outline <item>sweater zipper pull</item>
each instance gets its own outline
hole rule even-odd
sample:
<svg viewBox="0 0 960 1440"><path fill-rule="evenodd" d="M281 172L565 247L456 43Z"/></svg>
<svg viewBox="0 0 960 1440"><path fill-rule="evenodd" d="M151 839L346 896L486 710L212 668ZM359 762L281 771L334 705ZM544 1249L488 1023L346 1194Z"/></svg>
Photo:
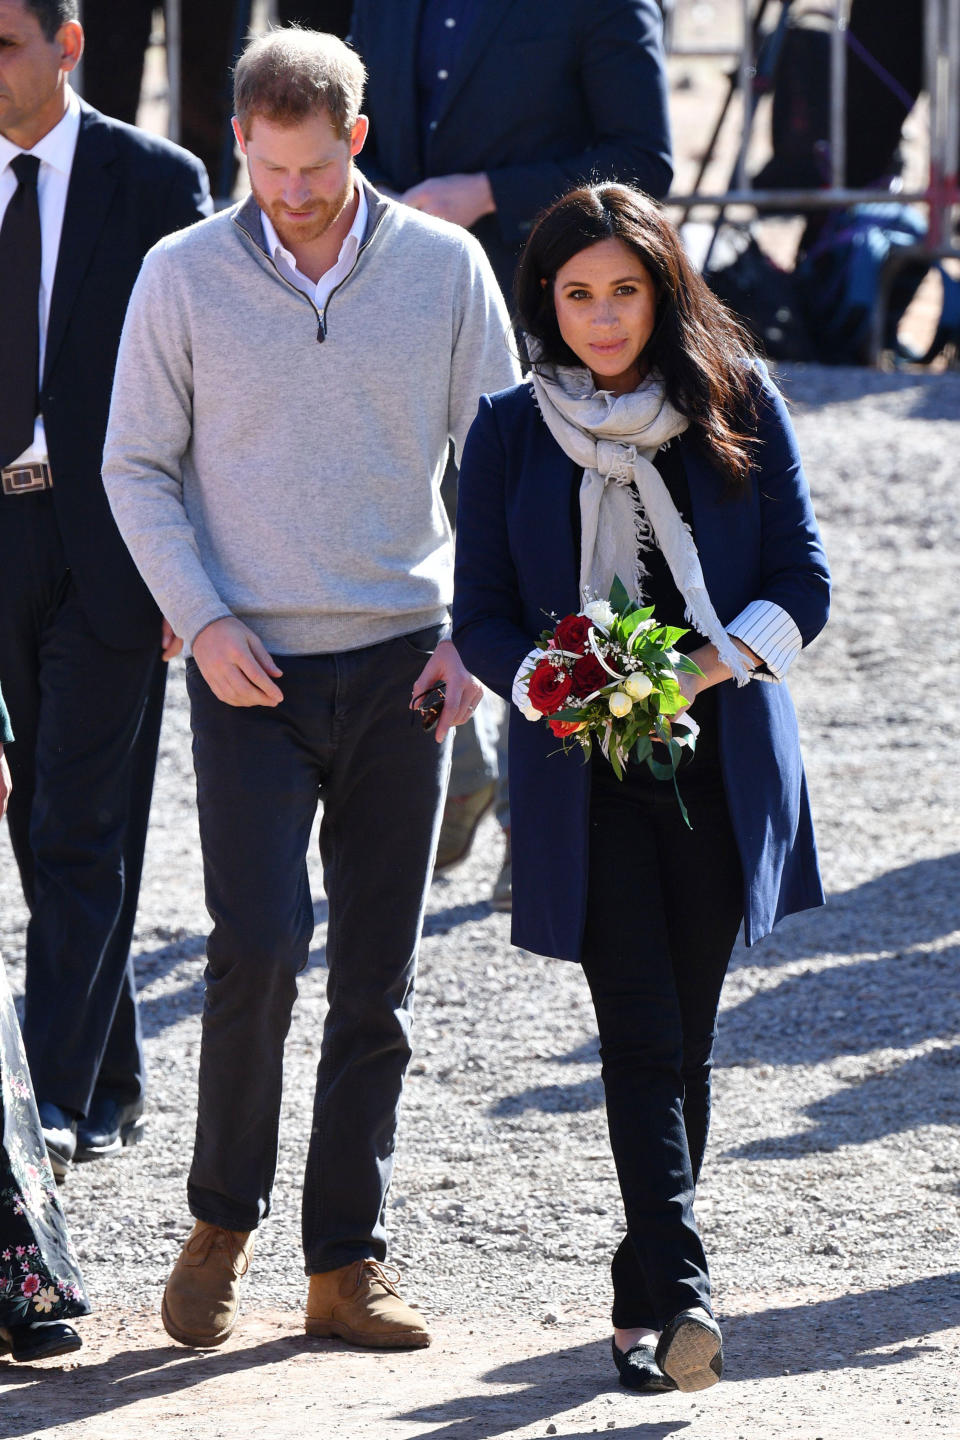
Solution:
<svg viewBox="0 0 960 1440"><path fill-rule="evenodd" d="M327 333L326 324L325 312L322 313L318 312L317 344L325 341Z"/></svg>

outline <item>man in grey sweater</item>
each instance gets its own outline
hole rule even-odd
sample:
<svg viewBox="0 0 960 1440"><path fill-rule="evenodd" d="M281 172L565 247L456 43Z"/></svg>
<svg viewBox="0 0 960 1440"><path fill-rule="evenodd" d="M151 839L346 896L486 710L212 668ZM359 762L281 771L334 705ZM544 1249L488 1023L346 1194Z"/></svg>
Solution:
<svg viewBox="0 0 960 1440"><path fill-rule="evenodd" d="M448 732L470 715L482 693L445 637L452 576L450 534L438 491L450 438L459 451L481 394L515 380L504 304L480 246L461 231L385 200L353 170L368 127L359 112L365 71L358 57L334 37L282 29L249 44L236 69L236 127L254 191L249 200L151 251L133 294L121 345L104 462L104 481L118 525L151 591L193 653L187 663L210 935L200 1064L198 1128L187 1196L196 1222L166 1287L162 1314L167 1333L184 1344L215 1346L230 1335L257 1225L268 1214L276 1161L284 1038L314 924L304 856L319 796L324 804L320 843L328 901L328 997L303 1198L308 1332L387 1349L429 1344L423 1318L403 1302L386 1270L384 1217L410 1033L416 956L449 758ZM447 697L433 737L409 705L442 681Z"/></svg>

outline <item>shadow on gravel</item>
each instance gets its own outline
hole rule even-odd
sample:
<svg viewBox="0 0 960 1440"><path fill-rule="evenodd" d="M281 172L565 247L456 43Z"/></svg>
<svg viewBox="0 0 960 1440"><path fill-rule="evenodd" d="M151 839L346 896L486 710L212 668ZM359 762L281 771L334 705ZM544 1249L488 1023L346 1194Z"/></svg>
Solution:
<svg viewBox="0 0 960 1440"><path fill-rule="evenodd" d="M15 1412L16 1396L9 1392L5 1403L0 1433L5 1437L34 1437L61 1424L75 1423L152 1397L170 1397L212 1379L283 1361L299 1350L311 1349L313 1343L305 1337L291 1336L250 1347L215 1351L184 1352L170 1345L122 1351L100 1362L70 1370L0 1363L4 1386L24 1386L24 1399L32 1402L22 1415ZM40 1385L40 1390L26 1390L29 1385Z"/></svg>
<svg viewBox="0 0 960 1440"><path fill-rule="evenodd" d="M772 935L748 951L740 945L735 949L731 969L753 966L771 967L825 954L847 955L865 952L910 950L960 930L960 852L920 861L885 873L853 889L828 896L826 906L787 918Z"/></svg>
<svg viewBox="0 0 960 1440"><path fill-rule="evenodd" d="M848 1088L831 1094L803 1108L814 1127L783 1137L766 1138L724 1151L726 1157L748 1159L795 1158L814 1152L831 1152L933 1124L960 1126L960 1046L940 1048L871 1074Z"/></svg>
<svg viewBox="0 0 960 1440"><path fill-rule="evenodd" d="M893 1366L941 1348L933 1337L960 1324L960 1271L907 1282L902 1285L843 1296L821 1302L761 1311L750 1315L724 1319L724 1383L792 1374L826 1373L846 1369L870 1369Z"/></svg>
<svg viewBox="0 0 960 1440"><path fill-rule="evenodd" d="M430 1426L418 1433L417 1440L481 1440L523 1427L541 1426L545 1435L547 1423L555 1424L557 1440L591 1440L598 1428L570 1430L564 1427L563 1413L585 1405L618 1386L607 1341L589 1343L530 1356L495 1367L482 1375L485 1383L518 1387L505 1394L486 1391L396 1414L395 1419ZM631 1425L627 1433L635 1440L664 1440L689 1428L690 1420L667 1421ZM649 1397L635 1397L640 1411L650 1404ZM608 1411L596 1419L607 1419Z"/></svg>
<svg viewBox="0 0 960 1440"><path fill-rule="evenodd" d="M599 1075L570 1085L549 1085L533 1087L514 1095L505 1096L489 1107L489 1114L500 1117L514 1116L528 1110L556 1113L583 1112L601 1107L604 1102L604 1091ZM592 1058L596 1058L595 1048Z"/></svg>
<svg viewBox="0 0 960 1440"><path fill-rule="evenodd" d="M487 899L475 902L467 902L430 911L425 916L423 927L423 936L445 935L462 923L486 919L492 912L491 904Z"/></svg>
<svg viewBox="0 0 960 1440"><path fill-rule="evenodd" d="M169 1345L123 1351L97 1363L69 1370L0 1363L0 1376L8 1389L0 1433L5 1437L35 1437L60 1425L74 1424L144 1400L178 1395L206 1382L289 1360L296 1352L322 1353L316 1342L301 1336L289 1336L246 1348L238 1347L220 1351L184 1352ZM562 1428L562 1412L589 1403L614 1385L607 1346L596 1342L527 1358L494 1368L481 1378L491 1385L519 1387L506 1393L488 1390L396 1414L393 1419L426 1424L417 1440L480 1440L528 1425L558 1421L557 1440L586 1440L596 1429L571 1431ZM636 1440L665 1440L689 1427L690 1422L684 1420L632 1426L629 1433ZM281 1411L276 1434L288 1433Z"/></svg>
<svg viewBox="0 0 960 1440"><path fill-rule="evenodd" d="M772 988L762 989L737 1005L723 1011L720 1024L722 1039L716 1059L718 1065L771 1064L816 1064L841 1055L867 1054L881 1049L901 1049L935 1038L949 1039L960 1030L960 994L957 983L960 946L939 951L899 952L876 959L791 976Z"/></svg>

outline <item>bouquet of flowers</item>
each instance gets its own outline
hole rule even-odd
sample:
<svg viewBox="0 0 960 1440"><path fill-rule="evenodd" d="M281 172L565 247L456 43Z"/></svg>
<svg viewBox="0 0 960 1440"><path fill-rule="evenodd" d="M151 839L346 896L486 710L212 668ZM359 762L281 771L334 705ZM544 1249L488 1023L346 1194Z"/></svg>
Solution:
<svg viewBox="0 0 960 1440"><path fill-rule="evenodd" d="M629 759L646 764L658 779L672 779L684 822L691 824L676 784L676 770L684 751L694 749L698 727L686 715L679 725L670 720L686 703L677 677L680 673L703 674L696 664L673 647L686 630L657 623L652 608L633 605L622 582L616 578L608 600L590 599L579 613L566 616L551 630L544 630L527 669L518 676L513 697L530 721L544 719L566 749L575 740L589 759L595 737L619 780ZM662 742L666 761L655 758L654 740Z"/></svg>

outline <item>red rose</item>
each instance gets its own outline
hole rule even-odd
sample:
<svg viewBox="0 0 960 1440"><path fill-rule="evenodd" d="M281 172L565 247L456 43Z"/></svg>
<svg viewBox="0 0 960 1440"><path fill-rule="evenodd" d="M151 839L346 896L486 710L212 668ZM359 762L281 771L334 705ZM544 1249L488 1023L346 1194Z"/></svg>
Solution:
<svg viewBox="0 0 960 1440"><path fill-rule="evenodd" d="M585 697L611 682L612 678L605 670L595 655L589 654L576 661L572 668L572 682L574 693L579 697Z"/></svg>
<svg viewBox="0 0 960 1440"><path fill-rule="evenodd" d="M547 722L548 726L553 734L559 738L564 738L578 731L582 726L583 722L579 721L564 721L551 717Z"/></svg>
<svg viewBox="0 0 960 1440"><path fill-rule="evenodd" d="M569 615L559 622L555 631L555 639L559 648L565 651L580 655L585 654L587 647L587 638L591 623L587 616L578 614Z"/></svg>
<svg viewBox="0 0 960 1440"><path fill-rule="evenodd" d="M571 680L569 675L561 669L556 668L547 661L540 661L532 673L528 683L528 695L529 703L542 714L550 714L562 708L571 690Z"/></svg>

